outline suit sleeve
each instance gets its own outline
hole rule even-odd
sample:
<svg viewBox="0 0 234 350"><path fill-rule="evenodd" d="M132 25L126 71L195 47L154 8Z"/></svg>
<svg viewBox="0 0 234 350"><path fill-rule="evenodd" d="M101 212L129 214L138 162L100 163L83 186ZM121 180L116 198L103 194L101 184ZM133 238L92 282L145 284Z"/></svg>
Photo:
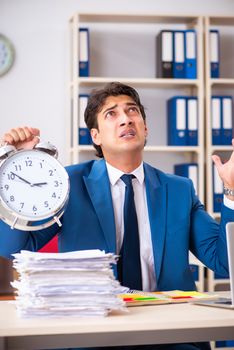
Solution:
<svg viewBox="0 0 234 350"><path fill-rule="evenodd" d="M191 185L191 192L193 200L193 205L191 214L190 249L195 256L209 268L224 277L228 277L228 260L227 255L226 232L226 224L231 221L234 221L234 211L228 208L223 205L222 207L220 224L215 220L204 210L204 206L201 204L194 191L193 185Z"/></svg>
<svg viewBox="0 0 234 350"><path fill-rule="evenodd" d="M37 251L41 248L53 238L59 232L59 228L57 224L55 224L48 228L41 230L30 232L32 231L24 231L15 229L11 229L7 224L0 220L0 256L10 259L12 259L11 254L24 250Z"/></svg>

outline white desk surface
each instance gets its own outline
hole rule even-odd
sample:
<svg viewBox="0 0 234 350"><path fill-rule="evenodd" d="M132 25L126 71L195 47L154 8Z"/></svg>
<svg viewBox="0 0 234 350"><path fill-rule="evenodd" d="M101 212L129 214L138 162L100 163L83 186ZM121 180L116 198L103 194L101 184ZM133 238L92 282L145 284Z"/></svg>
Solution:
<svg viewBox="0 0 234 350"><path fill-rule="evenodd" d="M10 301L0 301L0 350L50 349L72 347L109 346L143 344L150 344L180 342L214 340L226 340L234 339L234 310L229 310L218 308L193 305L189 303L134 307L129 308L129 313L117 313L104 317L45 319L47 318L27 319L20 319L16 313L15 307Z"/></svg>

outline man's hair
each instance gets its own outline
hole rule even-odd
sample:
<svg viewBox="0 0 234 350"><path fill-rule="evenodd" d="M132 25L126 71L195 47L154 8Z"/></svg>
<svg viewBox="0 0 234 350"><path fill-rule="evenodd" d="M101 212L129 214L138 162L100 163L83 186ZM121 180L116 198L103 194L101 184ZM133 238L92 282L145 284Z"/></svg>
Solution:
<svg viewBox="0 0 234 350"><path fill-rule="evenodd" d="M98 123L97 116L99 112L100 112L108 97L113 96L126 95L132 98L139 108L144 121L146 118L145 111L143 106L141 103L139 95L135 89L127 85L117 82L112 82L105 85L102 89L94 90L90 94L87 105L84 115L85 121L88 128L90 130L94 128L98 129ZM103 158L103 155L101 147L95 144L93 144L96 150L96 155L101 158Z"/></svg>

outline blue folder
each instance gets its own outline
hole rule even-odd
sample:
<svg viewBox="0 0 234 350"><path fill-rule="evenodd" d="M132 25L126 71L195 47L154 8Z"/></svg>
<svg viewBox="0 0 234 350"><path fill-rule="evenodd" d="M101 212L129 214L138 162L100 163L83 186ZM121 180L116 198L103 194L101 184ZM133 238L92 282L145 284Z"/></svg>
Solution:
<svg viewBox="0 0 234 350"><path fill-rule="evenodd" d="M197 44L196 31L192 29L190 30L186 30L185 33L185 77L189 79L196 79L197 77Z"/></svg>
<svg viewBox="0 0 234 350"><path fill-rule="evenodd" d="M217 30L210 30L210 34L209 32L210 38L210 74L211 78L219 78L220 74L220 40L219 31Z"/></svg>
<svg viewBox="0 0 234 350"><path fill-rule="evenodd" d="M82 145L88 145L92 144L92 141L89 129L88 129L84 120L84 115L85 109L87 105L89 95L85 94L80 94L79 97L79 104L78 102L79 110L79 144Z"/></svg>
<svg viewBox="0 0 234 350"><path fill-rule="evenodd" d="M198 144L198 101L197 97L190 96L192 97L187 97L186 114L187 112L187 144L191 146L197 146Z"/></svg>
<svg viewBox="0 0 234 350"><path fill-rule="evenodd" d="M173 77L178 79L187 77L185 75L185 35L184 31L180 30L176 30L174 31L173 50Z"/></svg>
<svg viewBox="0 0 234 350"><path fill-rule="evenodd" d="M222 101L221 96L212 96L211 99L211 114L212 134L212 145L221 145L222 143L221 137L222 119Z"/></svg>
<svg viewBox="0 0 234 350"><path fill-rule="evenodd" d="M186 97L184 96L175 96L173 97L167 101L167 127L168 145L178 146L182 146L187 145L186 116Z"/></svg>
<svg viewBox="0 0 234 350"><path fill-rule="evenodd" d="M89 34L89 29L87 28L82 28L84 27L80 28L79 29L79 76L82 77L88 77L90 72L89 71L90 65L90 61Z"/></svg>
<svg viewBox="0 0 234 350"><path fill-rule="evenodd" d="M221 139L222 145L230 145L232 144L232 140L233 130L232 132L233 126L233 105L232 96L223 96L221 97L222 101L222 120L221 135Z"/></svg>

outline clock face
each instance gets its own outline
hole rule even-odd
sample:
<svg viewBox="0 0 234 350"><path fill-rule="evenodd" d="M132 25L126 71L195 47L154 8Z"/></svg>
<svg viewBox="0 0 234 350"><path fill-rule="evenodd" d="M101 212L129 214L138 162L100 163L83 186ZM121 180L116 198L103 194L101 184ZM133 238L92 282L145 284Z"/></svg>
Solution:
<svg viewBox="0 0 234 350"><path fill-rule="evenodd" d="M68 198L69 186L69 182L67 173L60 163L54 158L43 151L35 150L22 150L7 158L2 164L0 168L0 195L3 206L7 209L16 213L18 217L34 221L46 219L54 215L64 204Z"/></svg>
<svg viewBox="0 0 234 350"><path fill-rule="evenodd" d="M0 36L0 76L4 75L11 67L13 65L14 59L14 50L13 46L9 40L4 36L1 33Z"/></svg>

